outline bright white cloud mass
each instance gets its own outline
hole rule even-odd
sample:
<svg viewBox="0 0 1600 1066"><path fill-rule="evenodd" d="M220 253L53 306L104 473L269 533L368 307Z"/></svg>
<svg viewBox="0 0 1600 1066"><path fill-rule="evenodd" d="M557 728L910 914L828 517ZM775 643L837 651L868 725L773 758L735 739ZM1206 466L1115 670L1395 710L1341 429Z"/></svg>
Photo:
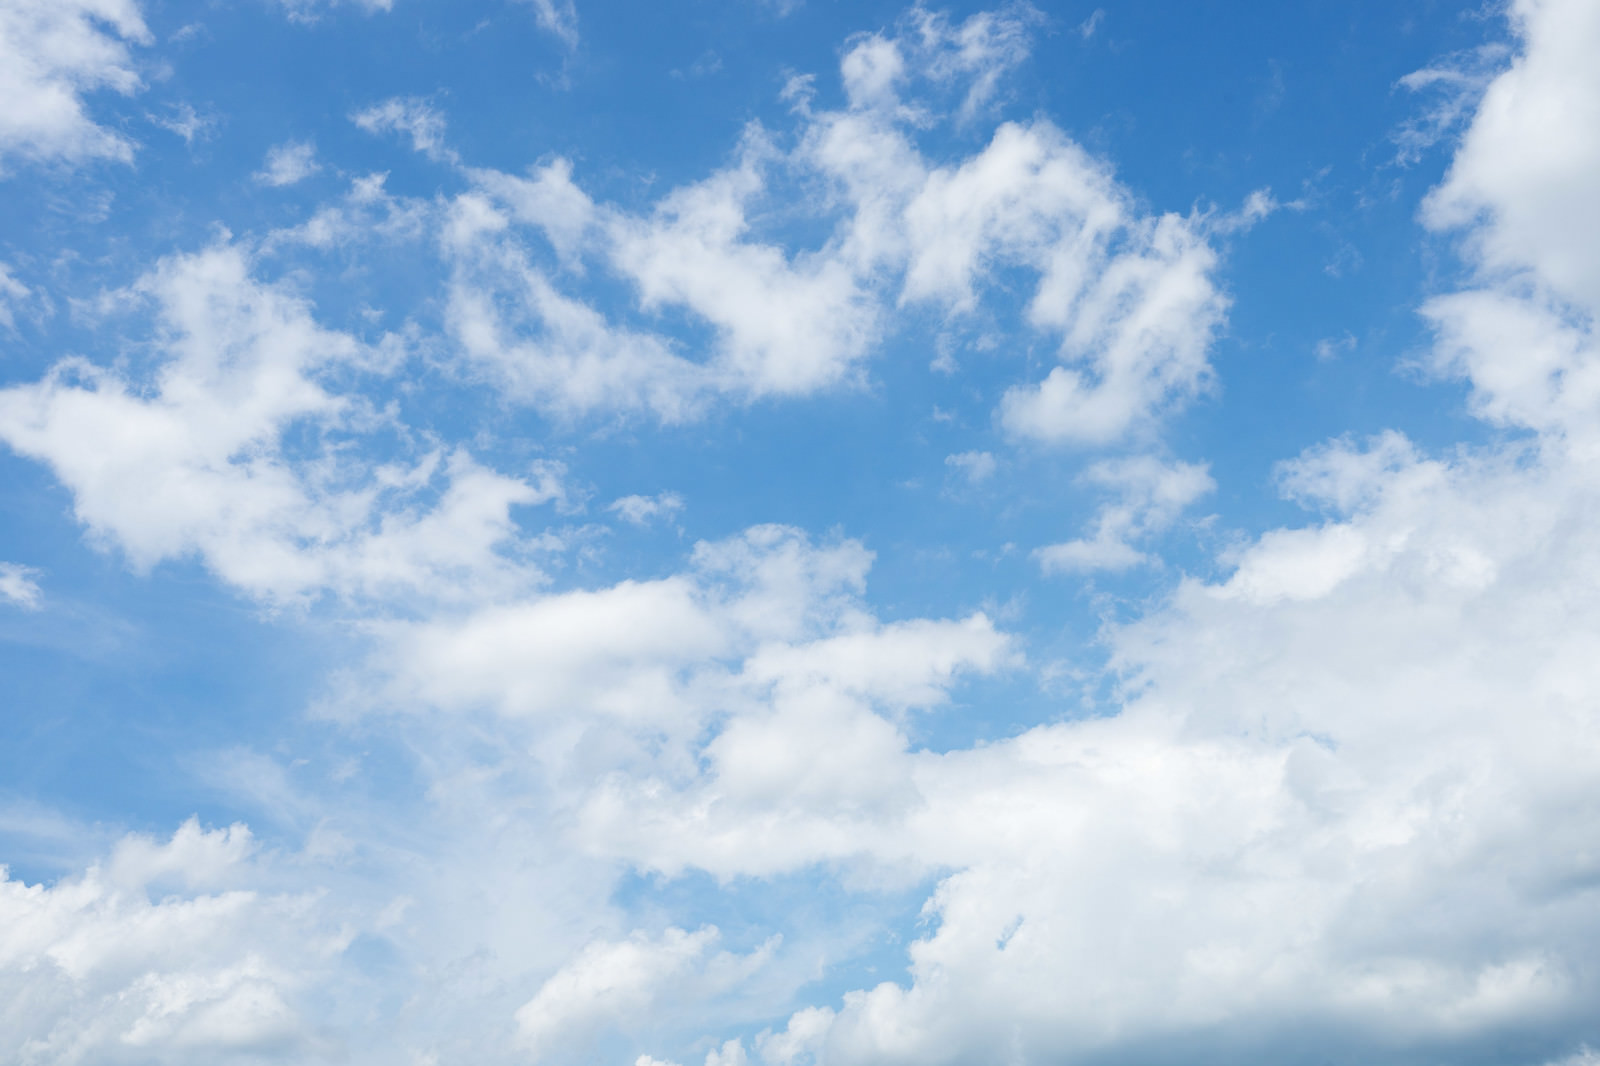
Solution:
<svg viewBox="0 0 1600 1066"><path fill-rule="evenodd" d="M481 1063L757 1066L1019 1063L1340 1063L1586 1066L1600 1047L1600 70L1600 7L1589 0L1514 0L1486 18L1476 4L1247 5L1229 12L914 5L327 2L178 3L0 0L0 470L0 654L9 684L0 734L0 1060L22 1064ZM155 115L207 115L207 137L173 138Z"/></svg>

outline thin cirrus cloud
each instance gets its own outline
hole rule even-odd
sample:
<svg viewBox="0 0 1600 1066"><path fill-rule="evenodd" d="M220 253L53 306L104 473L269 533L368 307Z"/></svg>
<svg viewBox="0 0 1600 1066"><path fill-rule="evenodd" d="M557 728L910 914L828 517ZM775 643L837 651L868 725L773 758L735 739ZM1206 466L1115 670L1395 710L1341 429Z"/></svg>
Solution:
<svg viewBox="0 0 1600 1066"><path fill-rule="evenodd" d="M1416 300L1427 332L1411 365L1455 386L1486 432L1441 449L1405 424L1297 443L1259 468L1295 521L1221 531L1214 559L1169 551L1202 506L1224 513L1247 479L1226 457L1183 455L1172 417L1227 401L1214 351L1249 278L1225 279L1227 246L1274 206L1263 192L1237 212L1160 212L1047 116L1013 117L1009 94L1044 23L1021 5L957 20L920 8L842 43L837 81L789 80L785 119L746 124L722 161L628 198L574 150L515 174L469 160L432 98L402 96L355 109L356 136L399 136L426 177L342 169L338 139L291 140L239 164L240 188L277 205L317 161L349 185L189 250L158 249L127 279L71 306L106 342L79 356L64 341L0 386L0 434L19 470L48 471L86 537L157 591L180 588L186 559L275 628L346 641L339 670L304 681L265 741L212 705L167 785L202 814L132 813L96 861L0 878L0 1044L21 1063L594 1062L736 1066L1015 1062L1485 1061L1516 1066L1591 1066L1600 925L1592 842L1600 747L1594 708L1596 441L1600 124L1592 123L1600 18L1585 0L1523 0L1510 8L1505 58L1436 133L1453 152L1419 219L1462 269ZM920 511L877 485L854 530L762 493L840 430L816 415L843 394L888 406L928 399L891 361L926 367L924 342L964 346L960 371L926 380L971 392L959 426L920 416L842 450L902 448L903 465L980 485ZM944 587L961 507L1035 514L1062 494L1013 587L988 551L977 583ZM1085 637L1105 654L1077 704L1050 686L1060 619L1028 612L1092 574ZM43 626L69 618L29 565L0 563L0 609ZM69 817L32 820L0 805L0 841L18 825L76 855L92 834ZM115 67L143 33L82 4L61 25L91 29ZM422 296L367 307L392 261L420 271ZM757 447L766 418L807 423L776 460ZM50 299L57 274L31 268L12 304ZM6 547L61 576L88 563ZM760 476L739 484L730 451L755 454ZM70 95L115 82L59 73ZM729 451L671 452L719 434ZM60 160L122 156L53 148Z"/></svg>

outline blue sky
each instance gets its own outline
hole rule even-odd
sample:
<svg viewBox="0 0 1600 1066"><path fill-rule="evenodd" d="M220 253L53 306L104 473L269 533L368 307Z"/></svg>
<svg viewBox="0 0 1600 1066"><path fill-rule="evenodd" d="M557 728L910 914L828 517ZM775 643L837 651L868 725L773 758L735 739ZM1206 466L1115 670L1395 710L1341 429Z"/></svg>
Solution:
<svg viewBox="0 0 1600 1066"><path fill-rule="evenodd" d="M701 0L651 6L594 0L0 0L0 783L0 1058L23 1063L589 1063L760 1066L914 1063L1334 1062L1594 1066L1600 951L1596 484L1600 366L1600 11L1591 2L1007 5Z"/></svg>

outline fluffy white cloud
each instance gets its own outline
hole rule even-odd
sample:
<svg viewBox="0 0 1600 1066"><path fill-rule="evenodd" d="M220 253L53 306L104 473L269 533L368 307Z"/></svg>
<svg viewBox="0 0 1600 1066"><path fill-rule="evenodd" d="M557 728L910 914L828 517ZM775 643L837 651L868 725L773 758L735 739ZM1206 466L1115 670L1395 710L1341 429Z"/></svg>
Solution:
<svg viewBox="0 0 1600 1066"><path fill-rule="evenodd" d="M48 887L0 878L0 1042L13 1062L46 1064L165 1062L222 1063L261 1061L261 1056L302 1058L324 1049L301 1000L303 993L341 953L349 939L317 912L314 896L259 891L250 833L242 826L207 832L191 819L165 843L138 836L125 838L106 861Z"/></svg>
<svg viewBox="0 0 1600 1066"><path fill-rule="evenodd" d="M625 941L592 943L542 985L534 997L515 1013L521 1041L537 1059L548 1057L549 1053L608 1024L625 1028L638 1024L656 1010L708 998L740 982L766 963L777 944L776 938L746 956L713 950L721 937L714 925L690 933L678 928L668 928L656 939L637 933Z"/></svg>
<svg viewBox="0 0 1600 1066"><path fill-rule="evenodd" d="M1479 410L1523 437L1431 458L1397 432L1317 446L1280 468L1279 485L1315 517L1239 545L1223 578L1183 581L1167 604L1103 634L1116 671L1113 715L1050 722L984 745L920 747L915 716L937 711L961 680L1019 662L1017 643L987 617L885 620L864 599L869 552L771 525L698 547L682 573L538 596L503 568L511 505L557 497L556 470L512 480L446 454L362 473L285 445L291 426L352 435L375 419L338 385L342 375L381 373L390 352L321 326L287 287L259 282L236 247L170 260L138 286L162 316L152 372L66 363L45 381L0 391L0 437L55 468L87 525L143 563L193 551L226 580L267 598L446 585L472 593L423 617L370 625L376 648L328 710L375 713L415 751L426 800L370 830L362 859L414 895L391 906L416 1054L479 1062L520 1039L524 1053L582 1060L592 1039L679 1014L751 980L779 948L721 952L711 927L620 918L609 897L619 868L666 877L703 870L724 884L797 873L903 886L936 879L902 979L844 993L751 1040L711 1044L706 1066L965 1062L1279 1060L1307 1048L1352 1061L1456 1059L1479 1047L1527 1043L1530 1061L1586 1063L1600 978L1596 663L1595 298L1583 250L1600 246L1596 215L1577 202L1563 230L1521 199L1579 197L1557 160L1532 177L1496 158L1520 143L1519 107L1584 143L1544 149L1586 163L1600 124L1564 126L1566 81L1593 87L1597 23L1580 3L1518 6L1524 54L1491 86L1428 218L1465 238L1471 285L1430 303L1439 370L1467 379ZM895 307L926 304L954 318L978 312L997 268L1029 271L1028 326L1059 342L1063 366L1001 407L1012 432L1048 440L1110 441L1205 386L1207 342L1223 311L1205 220L1140 214L1103 166L1043 121L1005 125L970 159L930 161L912 140L929 83L959 97L958 120L976 121L1020 47L1000 15L955 26L918 12L902 33L854 40L843 62L849 108L803 114L795 149L753 133L731 166L639 213L592 201L560 161L521 177L472 172L473 189L428 212L450 265L449 328L476 368L553 413L625 408L687 418L708 395L767 396L851 379ZM0 883L0 1025L39 1061L310 1057L312 988L347 943L301 894L251 888L249 838L189 825L167 843L132 839L94 870L47 888ZM1041 550L1045 566L1119 565L1212 487L1206 468L1145 457L1098 464L1085 477L1111 495L1080 540ZM689 309L716 338L702 359L561 294L558 281L597 262L634 284L645 306ZM820 245L794 252L751 225L760 198L794 173L827 176L838 214ZM446 160L440 126L403 103L369 118ZM819 317L798 347L746 312L793 299ZM297 239L334 244L380 196L380 181ZM240 756L264 796L289 780Z"/></svg>
<svg viewBox="0 0 1600 1066"><path fill-rule="evenodd" d="M770 870L772 825L780 824L792 864L853 854L930 871L951 869L926 907L933 928L910 947L910 984L885 983L796 1014L788 1029L757 1041L767 1062L965 1062L1003 1046L1018 1061L1185 1061L1280 1055L1308 1038L1367 1061L1449 1057L1507 1038L1530 1041L1529 1061L1554 1060L1596 1037L1592 1011L1600 930L1590 826L1599 801L1600 725L1591 697L1600 615L1587 591L1600 576L1600 551L1591 533L1600 498L1592 477L1595 341L1577 263L1600 236L1586 205L1559 232L1496 203L1465 236L1479 273L1472 288L1428 305L1440 329L1440 366L1468 378L1484 414L1536 432L1534 438L1428 459L1398 433L1316 447L1280 470L1284 493L1325 515L1318 524L1269 532L1236 553L1232 574L1217 583L1185 580L1168 606L1106 635L1125 685L1117 715L1037 727L1014 739L969 750L879 755L873 780L900 779L907 796L860 823L821 795L790 787L785 820L750 819L704 782L653 792L649 820L626 839L633 855L667 869L674 853L726 876ZM1600 47L1589 5L1550 3L1517 6L1525 53L1487 93L1440 203L1465 186L1488 130L1521 131L1516 115L1564 115L1572 78L1596 85L1590 66L1539 92L1526 75L1557 58ZM1587 125L1559 150L1581 157L1600 139L1600 125ZM1183 489L1153 499L1185 500L1205 485L1203 470Z"/></svg>
<svg viewBox="0 0 1600 1066"><path fill-rule="evenodd" d="M574 721L585 727L613 719L632 728L692 739L712 716L753 707L764 710L772 695L826 689L899 707L938 703L943 687L962 669L990 670L1006 662L1008 642L981 613L960 622L919 621L885 625L876 622L857 600L872 556L854 541L817 548L798 530L764 525L731 540L697 545L689 572L652 581L626 581L608 588L561 593L426 622L397 624L380 629L386 647L372 666L384 681L380 703L458 710L485 709L511 716Z"/></svg>
<svg viewBox="0 0 1600 1066"><path fill-rule="evenodd" d="M142 86L128 46L152 41L136 0L3 0L0 4L0 166L10 157L34 161L75 163L97 158L131 161L135 145L121 134L98 124L86 112L84 94L105 88L130 95Z"/></svg>
<svg viewBox="0 0 1600 1066"><path fill-rule="evenodd" d="M684 502L681 496L670 491L652 496L632 495L617 499L607 509L631 524L643 526L658 518L669 518L684 508Z"/></svg>
<svg viewBox="0 0 1600 1066"><path fill-rule="evenodd" d="M583 828L596 845L649 869L757 876L842 861L943 878L925 910L931 926L910 948L910 980L848 993L834 1006L808 1008L755 1044L768 1063L963 1062L1003 1047L1018 1060L1142 1061L1279 1054L1311 1033L1366 1061L1449 1055L1534 1033L1551 1050L1592 1042L1600 927L1590 829L1599 800L1600 722L1591 701L1600 613L1588 591L1600 577L1589 386L1595 351L1591 320L1555 310L1581 294L1556 271L1544 277L1536 225L1498 238L1528 249L1527 278L1498 281L1489 258L1475 288L1429 305L1440 325L1440 365L1469 378L1485 414L1537 432L1533 438L1428 459L1399 433L1315 447L1279 471L1283 492L1323 515L1307 527L1271 531L1238 550L1224 580L1185 580L1167 606L1105 634L1124 684L1115 716L1039 726L1007 741L945 752L914 751L890 708L937 698L955 668L985 669L984 620L883 626L768 645L746 655L735 677L763 698L733 710L691 761L638 764L610 775L584 804ZM1211 485L1204 468L1142 460L1098 466L1091 476L1126 493L1096 520L1109 544L1158 530ZM1556 21L1578 9L1551 4L1521 14ZM1586 236L1562 233L1554 261ZM1488 216L1487 229L1511 226L1514 212ZM694 656L727 656L710 637ZM1525 22L1527 51L1544 38Z"/></svg>
<svg viewBox="0 0 1600 1066"><path fill-rule="evenodd" d="M360 128L372 133L401 133L408 137L414 150L436 160L454 162L457 156L445 143L446 124L443 116L427 101L417 97L394 97L353 113L350 119Z"/></svg>
<svg viewBox="0 0 1600 1066"><path fill-rule="evenodd" d="M0 563L0 600L8 601L13 605L28 609L37 608L41 599L41 590L35 578L37 571L32 568L9 562Z"/></svg>
<svg viewBox="0 0 1600 1066"><path fill-rule="evenodd" d="M861 380L864 360L895 328L895 310L928 304L958 318L979 311L996 269L1022 266L1038 279L1019 331L1059 336L1060 366L1043 382L1009 391L1002 406L1003 423L1020 438L1097 444L1113 441L1207 387L1207 350L1228 303L1212 279L1219 257L1210 242L1216 225L1201 216L1143 215L1109 170L1046 120L1002 124L981 152L948 163L928 158L914 141L918 130L941 119L969 123L985 111L1006 71L1026 57L1034 10L1020 6L956 23L916 8L897 33L853 40L840 65L849 108L816 112L804 80L788 90L800 125L789 149L770 131L752 124L728 167L670 192L642 215L595 202L573 182L571 164L559 159L522 178L485 170L467 171L476 188L457 200L445 243L459 267L451 294L452 327L468 359L550 410L647 409L668 420L692 417L713 394L753 397L802 394ZM562 292L518 237L519 225L540 231L567 270L594 259L633 282L643 312L682 307L712 328L715 342L703 357L691 357L660 337L617 326ZM760 232L751 222L795 186L820 188L812 213L820 242L792 248ZM419 150L444 158L436 120L413 119L415 105L393 102L357 118L366 125L411 129ZM950 109L939 98L959 88L961 102Z"/></svg>
<svg viewBox="0 0 1600 1066"><path fill-rule="evenodd" d="M960 473L969 483L978 484L992 477L997 469L998 464L992 453L985 451L973 451L948 455L945 460L946 466Z"/></svg>
<svg viewBox="0 0 1600 1066"><path fill-rule="evenodd" d="M473 370L487 375L513 397L560 416L611 410L651 412L664 422L682 421L697 413L711 384L705 367L678 354L666 338L614 325L587 304L561 293L509 228L508 216L482 197L468 193L451 204L443 245L453 264L446 313L446 325ZM560 202L583 194L563 188L558 177L536 183L556 192L554 203L540 190L518 185L520 210L536 212L559 208ZM563 233L570 222L555 223Z"/></svg>
<svg viewBox="0 0 1600 1066"><path fill-rule="evenodd" d="M550 491L486 470L461 451L430 453L413 462L351 468L327 440L375 421L354 397L331 392L322 382L337 374L380 370L392 354L316 324L304 302L286 290L254 280L245 253L223 244L198 254L170 258L139 283L132 295L156 303L161 326L149 375L137 377L75 359L62 362L41 382L0 390L0 438L17 451L48 464L73 493L77 517L140 566L194 553L226 581L267 600L286 601L333 592L360 595L410 590L430 594L465 592L481 581L505 582L512 572L495 547L515 535L509 508L548 500ZM310 455L297 454L284 443L286 432L306 425L324 440Z"/></svg>
<svg viewBox="0 0 1600 1066"><path fill-rule="evenodd" d="M1437 230L1457 233L1477 273L1474 287L1429 301L1423 311L1440 335L1433 366L1443 373L1468 379L1478 412L1496 421L1592 441L1595 403L1600 396L1600 349L1593 325L1600 308L1600 259L1592 250L1600 227L1600 209L1590 191L1600 166L1600 85L1587 58L1600 38L1600 12L1580 0L1530 0L1512 5L1510 17L1523 46L1509 67L1486 90L1443 184L1427 198L1423 219Z"/></svg>
<svg viewBox="0 0 1600 1066"><path fill-rule="evenodd" d="M309 142L286 142L271 149L268 153L262 170L255 175L257 181L270 186L279 187L291 185L303 180L321 168L315 158L315 146Z"/></svg>
<svg viewBox="0 0 1600 1066"><path fill-rule="evenodd" d="M1482 98L1443 184L1427 199L1425 219L1440 228L1470 225L1470 249L1490 272L1532 271L1559 296L1593 311L1600 309L1600 262L1590 242L1600 229L1600 207L1592 193L1593 177L1600 169L1600 83L1589 60L1600 33L1600 11L1583 0L1517 0L1508 12L1523 46L1509 69L1494 79Z"/></svg>

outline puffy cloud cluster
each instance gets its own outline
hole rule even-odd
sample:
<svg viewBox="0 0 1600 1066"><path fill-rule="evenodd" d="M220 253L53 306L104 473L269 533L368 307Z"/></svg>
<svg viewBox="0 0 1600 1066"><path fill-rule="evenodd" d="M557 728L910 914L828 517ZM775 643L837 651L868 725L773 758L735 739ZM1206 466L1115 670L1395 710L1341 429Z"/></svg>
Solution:
<svg viewBox="0 0 1600 1066"><path fill-rule="evenodd" d="M840 63L846 107L818 110L810 80L798 78L788 89L798 126L787 138L752 124L727 167L668 193L643 215L595 201L575 183L571 163L559 158L523 176L469 169L474 190L457 197L443 226L445 251L456 266L450 294L450 327L468 360L533 404L557 413L643 409L668 422L695 416L711 396L793 396L860 380L864 361L894 330L898 310L933 307L958 331L985 309L995 271L1021 267L1038 279L1022 321L1013 326L1020 346L1037 339L1055 347L1061 363L1043 382L1011 389L1001 406L1002 421L1015 436L1050 442L1111 444L1208 387L1207 351L1228 304L1216 283L1216 225L1204 215L1145 214L1109 170L1044 118L999 124L987 146L972 156L941 162L917 146L918 132L939 121L941 100L956 93L949 121L968 126L987 115L1006 72L1027 57L1034 10L1020 6L956 23L916 8L897 32L854 39ZM627 326L562 292L563 277L594 260L632 284L640 312L686 311L712 331L713 349L701 358L642 324ZM363 125L409 130L418 150L447 160L438 122L411 102L391 101L357 116ZM823 235L817 244L790 246L755 221L798 189L812 190L807 228ZM541 267L540 242L564 271Z"/></svg>
<svg viewBox="0 0 1600 1066"><path fill-rule="evenodd" d="M135 146L124 136L95 122L86 109L84 95L103 88L130 95L143 85L128 46L148 43L152 40L136 0L5 0L0 3L0 167L13 160L74 163L101 158L130 162Z"/></svg>
<svg viewBox="0 0 1600 1066"><path fill-rule="evenodd" d="M471 589L508 573L496 546L514 535L510 508L551 499L554 489L489 471L460 449L432 451L411 462L341 461L339 439L383 428L383 416L357 395L332 391L336 379L379 373L403 354L392 337L375 347L317 324L305 302L285 288L256 281L244 250L224 243L200 253L167 259L125 295L156 305L158 327L145 373L66 359L41 381L0 390L0 438L17 452L47 463L74 495L76 515L95 535L120 548L140 568L193 553L228 583L273 602L286 602L330 591L348 596ZM287 439L293 430L304 429L313 443L298 448Z"/></svg>
<svg viewBox="0 0 1600 1066"><path fill-rule="evenodd" d="M1016 1062L1441 1061L1501 1048L1516 1062L1592 1063L1600 955L1597 661L1600 489L1594 480L1600 217L1589 191L1600 168L1596 10L1584 0L1524 0L1512 9L1521 51L1487 88L1425 219L1464 249L1467 281L1423 308L1437 329L1435 368L1468 382L1477 411L1511 431L1499 441L1430 457L1399 432L1322 444L1279 466L1279 487L1313 517L1239 543L1219 580L1187 579L1139 621L1106 628L1115 694L1105 716L1045 722L991 743L928 748L913 738L962 681L1022 665L1022 643L986 615L887 620L870 608L865 546L771 525L697 545L679 573L540 594L506 560L511 506L556 498L559 486L487 472L459 452L351 471L323 444L384 425L348 382L386 374L398 354L317 324L307 304L229 245L166 261L135 288L161 322L147 369L65 363L43 382L0 390L0 438L57 471L85 524L142 564L194 552L224 580L270 600L449 586L464 593L416 617L367 622L374 650L324 706L332 717L374 719L413 747L426 797L387 823L344 807L373 882L413 893L360 925L394 930L393 1003L327 1021L354 1046L405 1010L418 1061L589 1061L611 1033L655 1040L663 1015L706 1021L706 1066ZM1001 402L1001 425L1019 437L1110 443L1206 386L1206 348L1225 308L1205 219L1142 214L1107 169L1043 119L1002 125L970 159L930 161L914 138L940 92L959 123L979 122L1027 45L1025 9L955 24L918 10L895 33L854 38L841 62L846 103L826 111L798 84L794 143L751 129L730 166L638 213L594 201L559 159L522 177L466 170L473 188L422 210L450 266L447 327L472 364L521 400L561 414L622 409L688 419L711 397L800 394L852 379L899 307L933 306L955 324L983 309L995 268L1027 271L1026 322L1058 350L1061 366ZM36 1062L335 1058L307 1008L352 946L306 893L263 889L247 833L186 826L167 844L131 838L103 864L47 888L0 880L0 1002L6 1041ZM832 996L798 992L811 970L759 1004L710 1009L778 964L793 937L728 945L717 927L611 898L620 870L660 887L702 873L728 893L809 875L854 887L933 883L903 976ZM1144 545L1213 487L1205 465L1144 458L1100 462L1084 478L1111 494L1082 537L1040 551L1046 569L1113 569L1147 561ZM715 339L705 358L562 293L559 282L598 262L630 283L642 308L690 311ZM797 252L758 231L757 205L801 177L821 180L831 212L822 243ZM445 163L455 160L430 112L404 101L362 114ZM374 180L295 240L335 242L361 210L415 218ZM616 500L621 519L643 523L682 504L669 494ZM994 456L970 451L950 463L980 481Z"/></svg>
<svg viewBox="0 0 1600 1066"><path fill-rule="evenodd" d="M261 1061L261 1057L302 1058L326 1051L301 998L345 948L349 937L319 914L314 895L259 891L252 836L241 826L207 832L191 819L165 843L138 836L125 838L104 863L46 888L0 877L0 1041L10 1062L33 1064L122 1063L223 1063Z"/></svg>

